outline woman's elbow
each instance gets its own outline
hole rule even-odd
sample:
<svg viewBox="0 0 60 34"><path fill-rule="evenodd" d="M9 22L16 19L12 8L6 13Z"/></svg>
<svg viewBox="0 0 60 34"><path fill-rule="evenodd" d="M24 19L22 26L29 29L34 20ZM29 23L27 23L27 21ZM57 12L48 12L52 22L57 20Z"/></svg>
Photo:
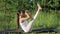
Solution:
<svg viewBox="0 0 60 34"><path fill-rule="evenodd" d="M29 19L32 17L30 16L26 17Z"/></svg>

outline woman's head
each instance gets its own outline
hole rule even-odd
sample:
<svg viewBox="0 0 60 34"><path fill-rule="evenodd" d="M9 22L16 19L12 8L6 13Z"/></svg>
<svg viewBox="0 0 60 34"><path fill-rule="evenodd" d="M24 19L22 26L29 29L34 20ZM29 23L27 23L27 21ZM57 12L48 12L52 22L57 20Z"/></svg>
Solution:
<svg viewBox="0 0 60 34"><path fill-rule="evenodd" d="M20 16L24 16L25 15L25 11L23 10L18 10L19 17Z"/></svg>
<svg viewBox="0 0 60 34"><path fill-rule="evenodd" d="M26 15L26 13L29 14L30 13L29 10L18 10L18 12L19 16L23 16L22 17Z"/></svg>

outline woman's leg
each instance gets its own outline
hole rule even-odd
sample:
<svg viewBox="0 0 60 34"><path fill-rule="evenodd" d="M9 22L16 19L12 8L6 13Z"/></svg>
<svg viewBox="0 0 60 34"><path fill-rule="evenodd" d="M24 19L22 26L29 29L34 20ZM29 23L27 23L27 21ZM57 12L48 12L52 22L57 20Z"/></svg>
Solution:
<svg viewBox="0 0 60 34"><path fill-rule="evenodd" d="M26 32L30 32L32 28L34 21L33 19L32 21L31 21L27 24L26 31Z"/></svg>
<svg viewBox="0 0 60 34"><path fill-rule="evenodd" d="M34 22L38 16L39 15L39 11L37 11L33 19L34 20L32 20L28 23L27 27L26 27L28 32L31 30Z"/></svg>
<svg viewBox="0 0 60 34"><path fill-rule="evenodd" d="M28 32L31 31L33 24L37 17L39 13L39 11L37 11L33 19L34 20L32 20L28 23L26 27L26 31L24 32Z"/></svg>

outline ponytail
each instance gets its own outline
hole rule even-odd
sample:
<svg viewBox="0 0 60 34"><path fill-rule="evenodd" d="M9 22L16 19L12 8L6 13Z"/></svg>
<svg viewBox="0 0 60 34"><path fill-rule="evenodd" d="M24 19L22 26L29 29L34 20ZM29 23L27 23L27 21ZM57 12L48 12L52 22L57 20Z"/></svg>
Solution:
<svg viewBox="0 0 60 34"><path fill-rule="evenodd" d="M17 14L17 27L19 30L19 11Z"/></svg>

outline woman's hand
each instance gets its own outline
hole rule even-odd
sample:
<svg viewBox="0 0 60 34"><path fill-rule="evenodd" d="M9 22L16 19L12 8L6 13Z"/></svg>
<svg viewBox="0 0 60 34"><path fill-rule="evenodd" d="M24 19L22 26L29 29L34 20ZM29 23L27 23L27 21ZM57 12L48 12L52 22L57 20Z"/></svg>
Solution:
<svg viewBox="0 0 60 34"><path fill-rule="evenodd" d="M26 14L30 19L32 17L29 11L27 9L25 12L25 16Z"/></svg>
<svg viewBox="0 0 60 34"><path fill-rule="evenodd" d="M27 14L30 15L30 13L27 9L25 12L26 16Z"/></svg>

